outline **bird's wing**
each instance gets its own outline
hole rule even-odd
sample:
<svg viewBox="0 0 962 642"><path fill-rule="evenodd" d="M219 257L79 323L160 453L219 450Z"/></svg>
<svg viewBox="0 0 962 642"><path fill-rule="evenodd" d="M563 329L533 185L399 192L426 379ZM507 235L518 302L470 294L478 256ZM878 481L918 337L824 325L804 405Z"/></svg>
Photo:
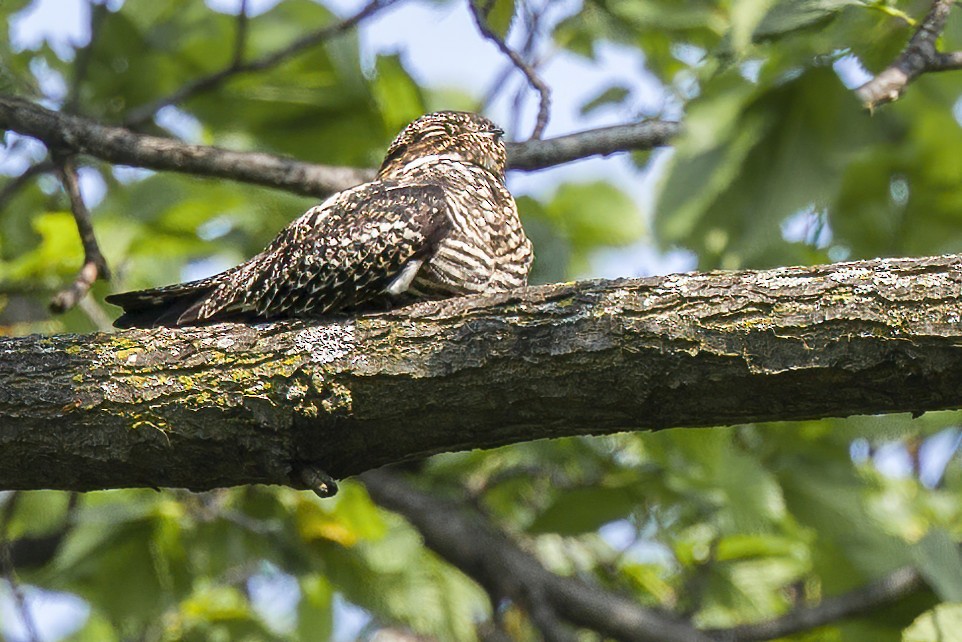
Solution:
<svg viewBox="0 0 962 642"><path fill-rule="evenodd" d="M217 284L180 314L175 324L184 325L236 318L270 318L319 315L330 312L355 308L381 296L409 262L429 256L448 229L444 192L439 186L429 184L409 185L373 182L339 193L321 205L311 209L281 232L264 251L243 264L211 279Z"/></svg>
<svg viewBox="0 0 962 642"><path fill-rule="evenodd" d="M124 308L124 314L114 322L117 327L179 326L228 320L250 320L323 314L357 307L379 297L408 266L430 256L449 227L443 190L437 185L402 185L376 181L336 194L321 205L312 208L282 231L263 252L235 268L202 280L151 289L110 295L105 300Z"/></svg>

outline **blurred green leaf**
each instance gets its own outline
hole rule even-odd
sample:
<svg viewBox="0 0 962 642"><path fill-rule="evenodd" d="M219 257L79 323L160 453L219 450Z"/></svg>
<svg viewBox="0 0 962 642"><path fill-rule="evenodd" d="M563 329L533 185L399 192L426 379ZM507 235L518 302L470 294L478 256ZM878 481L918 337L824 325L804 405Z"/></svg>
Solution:
<svg viewBox="0 0 962 642"><path fill-rule="evenodd" d="M421 116L425 111L424 101L420 89L402 65L400 56L378 56L375 65L376 74L372 86L372 92L384 121L385 131L399 131L410 122Z"/></svg>
<svg viewBox="0 0 962 642"><path fill-rule="evenodd" d="M19 281L33 279L56 287L61 278L76 271L83 262L83 253L73 215L69 212L48 212L34 217L33 222L34 229L41 238L41 244L32 251L21 255L14 260L4 265L0 263L0 280Z"/></svg>
<svg viewBox="0 0 962 642"><path fill-rule="evenodd" d="M325 578L315 575L308 575L300 579L301 599L298 606L298 620L297 631L299 639L305 642L315 640L330 639L333 631L334 621L332 609L333 605L333 589L330 584Z"/></svg>
<svg viewBox="0 0 962 642"><path fill-rule="evenodd" d="M477 9L482 19L495 35L504 40L509 32L512 24L515 12L515 4L514 0L471 0Z"/></svg>
<svg viewBox="0 0 962 642"><path fill-rule="evenodd" d="M581 105L579 110L582 115L587 115L601 108L609 105L622 103L630 94L630 89L622 85L615 85L606 88L597 95Z"/></svg>
<svg viewBox="0 0 962 642"><path fill-rule="evenodd" d="M731 29L731 44L737 55L741 56L746 52L759 25L767 18L768 10L777 0L743 0L732 4L730 9Z"/></svg>
<svg viewBox="0 0 962 642"><path fill-rule="evenodd" d="M635 489L628 487L597 487L576 488L558 493L550 504L528 527L528 532L533 534L554 533L561 535L575 535L593 531L607 523L624 517L640 504L641 499Z"/></svg>
<svg viewBox="0 0 962 642"><path fill-rule="evenodd" d="M953 541L947 532L942 529L936 528L931 530L913 547L912 552L919 569L929 584L942 600L950 602L962 603L962 561L957 542Z"/></svg>
<svg viewBox="0 0 962 642"><path fill-rule="evenodd" d="M488 609L486 596L477 586L422 547L418 535L394 519L391 526L385 537L375 542L363 542L349 551L344 550L326 556L326 576L353 602L391 621L403 621L417 633L449 640L475 640L473 620L476 614Z"/></svg>
<svg viewBox="0 0 962 642"><path fill-rule="evenodd" d="M719 85L719 95L709 94L693 105L690 117L692 123L679 143L656 207L656 227L665 245L680 244L698 252L703 267L767 267L786 263L785 256L795 253L781 234L781 225L793 214L809 209L826 207L838 192L845 167L867 147L872 136L869 124L847 91L829 69L810 70L765 93L745 81L731 79Z"/></svg>
<svg viewBox="0 0 962 642"><path fill-rule="evenodd" d="M572 270L576 272L585 269L588 253L600 246L613 246L626 245L639 239L644 232L645 227L637 206L631 198L609 182L598 181L589 183L566 183L559 187L553 196L544 206L544 212L548 219L560 229L572 248Z"/></svg>
<svg viewBox="0 0 962 642"><path fill-rule="evenodd" d="M922 614L903 633L902 642L962 642L962 604L942 604Z"/></svg>
<svg viewBox="0 0 962 642"><path fill-rule="evenodd" d="M779 36L794 31L814 26L833 17L840 11L846 7L864 4L861 0L779 0L765 15L755 30L755 37L764 38Z"/></svg>

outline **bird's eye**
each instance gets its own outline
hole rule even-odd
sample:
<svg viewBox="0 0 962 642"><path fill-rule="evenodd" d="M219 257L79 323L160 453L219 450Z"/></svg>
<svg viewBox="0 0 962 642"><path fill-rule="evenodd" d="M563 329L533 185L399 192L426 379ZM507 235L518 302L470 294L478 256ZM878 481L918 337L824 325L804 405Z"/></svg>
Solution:
<svg viewBox="0 0 962 642"><path fill-rule="evenodd" d="M501 140L505 133L502 129L498 128L494 128L487 131L492 134L493 134L496 140Z"/></svg>

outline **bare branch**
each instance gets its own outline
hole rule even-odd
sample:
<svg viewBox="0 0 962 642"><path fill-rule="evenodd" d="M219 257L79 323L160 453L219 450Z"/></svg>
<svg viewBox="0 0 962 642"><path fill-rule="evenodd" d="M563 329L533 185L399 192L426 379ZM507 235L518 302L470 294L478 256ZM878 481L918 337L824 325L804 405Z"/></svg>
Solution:
<svg viewBox="0 0 962 642"><path fill-rule="evenodd" d="M528 609L534 621L559 637L572 637L559 631L553 620L562 619L573 625L590 629L617 640L672 642L707 642L712 639L687 623L673 620L669 616L641 606L631 599L575 577L560 577L548 571L534 558L476 514L470 513L461 505L416 490L396 473L379 470L366 472L362 478L372 498L387 509L400 513L420 531L426 545L481 584L490 594L513 600ZM539 611L538 618L534 617L533 609Z"/></svg>
<svg viewBox="0 0 962 642"><path fill-rule="evenodd" d="M839 596L824 599L816 605L798 608L781 617L769 621L729 628L702 631L629 601L600 587L577 580L553 575L477 513L469 513L464 506L418 491L396 473L380 470L361 475L373 499L386 508L404 515L422 534L426 545L480 583L494 596L512 599L524 605L537 623L532 609L538 604L542 616L549 610L549 617L560 618L617 639L644 640L724 640L730 642L754 642L783 638L871 612L905 598L923 588L924 582L919 572L910 566L897 569L886 576ZM609 614L618 617L616 622L609 621ZM597 608L607 602L608 608Z"/></svg>
<svg viewBox="0 0 962 642"><path fill-rule="evenodd" d="M541 138L550 116L550 89L521 55L509 47L504 40L500 37L488 26L485 13L475 0L467 0L471 12L478 29L484 37L494 43L503 54L508 57L516 68L523 73L530 86L539 93L539 109L535 125L530 138L535 139Z"/></svg>
<svg viewBox="0 0 962 642"><path fill-rule="evenodd" d="M667 145L672 137L680 133L681 125L675 122L656 120L647 120L639 122L584 131L544 140L530 140L523 143L510 143L508 147L509 165L511 169L522 170L537 170L597 155L607 155L630 150L647 150Z"/></svg>
<svg viewBox="0 0 962 642"><path fill-rule="evenodd" d="M136 129L152 118L155 113L163 107L180 103L189 98L216 88L237 75L271 69L302 52L351 29L365 19L399 0L372 0L356 13L343 20L319 29L296 40L286 47L257 59L244 63L236 55L236 47L232 64L221 70L193 80L167 96L131 109L124 120L124 126Z"/></svg>
<svg viewBox="0 0 962 642"><path fill-rule="evenodd" d="M49 147L69 150L90 155L111 163L224 178L282 189L299 194L322 197L372 179L373 170L317 165L265 153L229 151L213 147L186 144L177 140L138 134L122 128L105 126L88 119L56 112L24 100L0 95L0 129L9 129L41 140ZM509 145L509 165L511 169L526 170L540 169L594 155L631 150L644 150L664 145L680 130L677 123L653 120L585 131L555 138Z"/></svg>
<svg viewBox="0 0 962 642"><path fill-rule="evenodd" d="M0 95L0 129L7 129L40 139L50 148L69 150L97 157L111 163L187 173L202 176L219 177L284 189L300 194L322 197L369 180L374 176L372 171L351 168L316 165L265 153L231 151L200 145L191 145L172 139L137 134L126 129L101 125L88 119L52 111L26 101Z"/></svg>
<svg viewBox="0 0 962 642"><path fill-rule="evenodd" d="M937 53L935 58L932 62L931 67L931 71L945 71L962 69L962 50L950 53Z"/></svg>
<svg viewBox="0 0 962 642"><path fill-rule="evenodd" d="M57 293L52 299L49 306L51 311L59 314L71 309L85 296L97 279L109 280L110 276L108 265L100 250L91 221L90 213L83 200L80 190L78 174L72 160L66 156L61 156L58 151L52 153L65 191L69 198L73 214L84 250L84 263L72 285Z"/></svg>
<svg viewBox="0 0 962 642"><path fill-rule="evenodd" d="M857 95L867 109L872 110L883 104L897 100L905 90L908 84L922 73L962 68L962 52L943 54L937 51L936 42L943 30L954 0L935 0L930 10L898 58L888 67L872 79L855 90Z"/></svg>
<svg viewBox="0 0 962 642"><path fill-rule="evenodd" d="M879 608L896 602L920 590L925 585L919 571L911 567L902 567L886 576L842 595L824 599L816 605L798 608L777 619L765 622L709 632L716 635L721 639L736 642L752 642L782 638L856 616L876 612Z"/></svg>

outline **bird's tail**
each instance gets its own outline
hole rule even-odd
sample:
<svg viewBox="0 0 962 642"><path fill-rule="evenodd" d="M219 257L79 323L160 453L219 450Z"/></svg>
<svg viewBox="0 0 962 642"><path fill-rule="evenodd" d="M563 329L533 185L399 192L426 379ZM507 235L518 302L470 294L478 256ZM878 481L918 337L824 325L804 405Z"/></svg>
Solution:
<svg viewBox="0 0 962 642"><path fill-rule="evenodd" d="M150 327L190 325L196 321L188 312L193 309L195 313L198 306L216 287L217 283L211 279L197 281L158 288L121 293L110 295L105 298L106 302L122 307L125 312L113 323L116 328Z"/></svg>

